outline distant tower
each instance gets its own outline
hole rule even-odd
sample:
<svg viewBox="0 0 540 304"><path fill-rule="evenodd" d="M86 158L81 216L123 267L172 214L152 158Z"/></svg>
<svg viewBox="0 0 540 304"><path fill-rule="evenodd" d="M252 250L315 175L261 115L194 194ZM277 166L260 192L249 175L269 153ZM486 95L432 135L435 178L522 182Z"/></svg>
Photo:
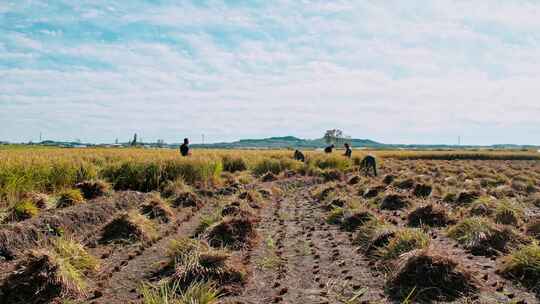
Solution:
<svg viewBox="0 0 540 304"><path fill-rule="evenodd" d="M42 132L40 132L39 139L40 143L42 140Z"/></svg>
<svg viewBox="0 0 540 304"><path fill-rule="evenodd" d="M205 142L205 136L206 135L202 134L202 144L206 143Z"/></svg>
<svg viewBox="0 0 540 304"><path fill-rule="evenodd" d="M118 140L119 141L117 137L115 140L115 144L118 144Z"/></svg>

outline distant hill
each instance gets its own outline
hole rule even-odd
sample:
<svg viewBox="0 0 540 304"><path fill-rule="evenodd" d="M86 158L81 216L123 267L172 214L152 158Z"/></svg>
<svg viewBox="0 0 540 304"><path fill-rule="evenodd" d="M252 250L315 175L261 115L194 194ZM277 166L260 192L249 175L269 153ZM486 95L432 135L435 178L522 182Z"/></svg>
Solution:
<svg viewBox="0 0 540 304"><path fill-rule="evenodd" d="M192 144L191 147L202 148L240 149L242 148L246 149L265 148L269 149L276 148L297 148L312 149L323 148L328 145L323 138L315 139L303 139L292 136L286 136L282 137L273 137L261 139L244 139L232 142L224 142L208 144ZM446 145L442 144L422 145L411 144L407 145L403 144L387 144L378 142L368 139L348 139L345 141L350 142L353 148L393 149L428 149L433 150L440 149L440 150L453 149L537 149L539 146L529 145L517 145L501 144L485 146L473 145ZM177 146L177 144L172 144L172 146Z"/></svg>
<svg viewBox="0 0 540 304"><path fill-rule="evenodd" d="M225 142L209 144L193 144L192 147L207 148L314 148L322 148L327 145L324 139L302 139L292 136L286 136L282 137L273 137L261 139L244 139L232 142ZM353 147L365 147L378 148L386 146L386 145L367 139L351 139L346 141L351 143Z"/></svg>

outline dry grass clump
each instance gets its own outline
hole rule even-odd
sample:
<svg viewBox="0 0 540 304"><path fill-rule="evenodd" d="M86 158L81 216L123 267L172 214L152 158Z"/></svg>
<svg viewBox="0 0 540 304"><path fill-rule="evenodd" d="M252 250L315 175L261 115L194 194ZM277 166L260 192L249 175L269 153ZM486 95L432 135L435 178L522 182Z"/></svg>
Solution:
<svg viewBox="0 0 540 304"><path fill-rule="evenodd" d="M402 254L416 249L422 249L427 247L430 243L430 238L428 234L423 231L419 229L409 228L403 228L396 230L395 234L390 238L387 244L377 250L377 256L385 260L393 259L398 257Z"/></svg>
<svg viewBox="0 0 540 304"><path fill-rule="evenodd" d="M336 169L325 169L324 171L323 169L321 176L324 180L326 182L337 181L341 181L344 179L344 175L343 174L340 170Z"/></svg>
<svg viewBox="0 0 540 304"><path fill-rule="evenodd" d="M440 227L445 226L452 222L452 221L448 215L446 208L439 205L433 204L429 204L417 208L409 214L407 218L408 222L408 225L415 227L420 227L424 225L434 227Z"/></svg>
<svg viewBox="0 0 540 304"><path fill-rule="evenodd" d="M58 196L57 204L57 208L64 208L73 206L79 204L84 203L85 201L80 190L76 189L67 189L69 190L64 190L59 193Z"/></svg>
<svg viewBox="0 0 540 304"><path fill-rule="evenodd" d="M52 241L52 246L57 255L64 259L77 269L81 271L97 271L99 267L99 263L98 259L88 253L82 244L77 241L73 239L61 237Z"/></svg>
<svg viewBox="0 0 540 304"><path fill-rule="evenodd" d="M383 183L387 185L389 185L397 178L394 175L388 174L383 177Z"/></svg>
<svg viewBox="0 0 540 304"><path fill-rule="evenodd" d="M345 213L345 209L341 207L335 206L330 210L330 211L326 218L326 222L329 224L332 224L337 225L341 224L343 217Z"/></svg>
<svg viewBox="0 0 540 304"><path fill-rule="evenodd" d="M221 215L224 217L226 216L239 217L243 217L256 218L256 217L251 211L248 206L242 205L242 203L235 201L224 206L221 211Z"/></svg>
<svg viewBox="0 0 540 304"><path fill-rule="evenodd" d="M470 206L469 210L469 214L472 216L488 216L493 214L494 210L494 202L492 198L487 196L482 196L473 202Z"/></svg>
<svg viewBox="0 0 540 304"><path fill-rule="evenodd" d="M171 221L174 217L174 213L167 202L162 199L158 194L151 196L141 207L141 213L145 215L151 219L156 219L163 223L167 223Z"/></svg>
<svg viewBox="0 0 540 304"><path fill-rule="evenodd" d="M163 196L171 200L173 207L186 207L201 208L202 202L198 195L194 192L193 188L184 183L183 179L178 179L174 181L170 181L166 183L161 192Z"/></svg>
<svg viewBox="0 0 540 304"><path fill-rule="evenodd" d="M497 202L495 210L495 221L498 223L508 225L512 225L516 226L521 220L524 215L523 208L516 202L508 200L503 200L498 202Z"/></svg>
<svg viewBox="0 0 540 304"><path fill-rule="evenodd" d="M245 277L244 271L237 265L232 263L228 252L223 250L214 250L206 243L186 238L172 241L169 247L168 254L170 262L168 267L173 269L172 280L182 286L186 286L198 282L211 282L222 288L243 284Z"/></svg>
<svg viewBox="0 0 540 304"><path fill-rule="evenodd" d="M503 227L495 225L489 219L478 217L473 217L464 219L448 229L448 236L456 240L466 248L476 255L491 256L496 255L500 252L508 252L508 244L518 244L526 241L508 226Z"/></svg>
<svg viewBox="0 0 540 304"><path fill-rule="evenodd" d="M344 214L342 218L341 224L341 228L347 231L354 231L359 227L371 221L377 220L376 219L375 215L369 211L365 210L348 210Z"/></svg>
<svg viewBox="0 0 540 304"><path fill-rule="evenodd" d="M158 236L155 224L145 217L135 212L131 212L129 213L125 213L112 220L103 228L101 240L102 243L117 242L126 242L130 243L139 241L144 242L153 242Z"/></svg>
<svg viewBox="0 0 540 304"><path fill-rule="evenodd" d="M479 192L475 191L461 191L456 198L455 203L459 205L468 205L472 203L482 195Z"/></svg>
<svg viewBox="0 0 540 304"><path fill-rule="evenodd" d="M269 182L276 181L278 179L277 175L271 172L266 172L268 173L263 174L261 178L261 181L264 182Z"/></svg>
<svg viewBox="0 0 540 304"><path fill-rule="evenodd" d="M23 195L23 200L28 200L34 203L37 208L41 209L45 209L48 207L49 201L49 197L48 195L44 193L34 192L28 192Z"/></svg>
<svg viewBox="0 0 540 304"><path fill-rule="evenodd" d="M476 292L478 288L478 282L469 271L464 268L456 261L441 252L434 251L433 249L427 248L428 249L414 250L403 255L395 265L395 267L387 281L387 288L391 296L395 299L401 301L407 300L413 302L453 301L463 296Z"/></svg>
<svg viewBox="0 0 540 304"><path fill-rule="evenodd" d="M536 218L531 221L531 222L527 224L526 230L527 234L528 235L539 240L540 240L540 218Z"/></svg>
<svg viewBox="0 0 540 304"><path fill-rule="evenodd" d="M355 175L351 177L350 177L347 182L347 184L351 185L355 185L361 182L362 179L361 178L359 175Z"/></svg>
<svg viewBox="0 0 540 304"><path fill-rule="evenodd" d="M0 288L2 296L2 303L48 303L58 298L79 298L85 296L87 292L87 284L85 278L85 273L97 270L99 264L96 258L88 254L82 245L72 240L62 239L53 240L52 248L48 249L42 249L30 252L24 260L18 264L18 268L22 271L13 272Z"/></svg>
<svg viewBox="0 0 540 304"><path fill-rule="evenodd" d="M395 180L392 184L393 186L397 188L406 190L408 189L412 189L415 185L415 181L411 178L403 178L401 179Z"/></svg>
<svg viewBox="0 0 540 304"><path fill-rule="evenodd" d="M81 191L84 198L87 199L93 199L105 195L109 193L111 189L110 185L106 182L102 180L93 180L89 181L84 181L76 184L75 187Z"/></svg>
<svg viewBox="0 0 540 304"><path fill-rule="evenodd" d="M314 190L312 191L311 195L315 198L320 201L324 201L330 196L338 190L339 190L339 185L335 183L329 183L318 187Z"/></svg>
<svg viewBox="0 0 540 304"><path fill-rule="evenodd" d="M249 242L255 237L256 233L254 225L254 219L247 217L231 217L227 216L220 221L207 228L205 236L209 244L213 247L225 247L236 250L241 249L249 245Z"/></svg>
<svg viewBox="0 0 540 304"><path fill-rule="evenodd" d="M263 197L261 193L261 192L252 189L244 192L239 195L238 197L248 202L249 206L256 209L261 208L261 205L263 201Z"/></svg>
<svg viewBox="0 0 540 304"><path fill-rule="evenodd" d="M324 202L323 209L327 210L331 210L337 207L346 207L349 201L349 198L343 194L339 193L335 193L329 196L328 196Z"/></svg>
<svg viewBox="0 0 540 304"><path fill-rule="evenodd" d="M457 194L455 192L451 191L446 191L443 197L442 198L443 202L448 203L453 203L455 202L457 198Z"/></svg>
<svg viewBox="0 0 540 304"><path fill-rule="evenodd" d="M418 197L425 198L431 195L432 191L432 186L428 184L417 184L414 186L413 193L416 197Z"/></svg>
<svg viewBox="0 0 540 304"><path fill-rule="evenodd" d="M526 203L540 208L540 194L536 194L529 196L525 201Z"/></svg>
<svg viewBox="0 0 540 304"><path fill-rule="evenodd" d="M397 210L409 207L411 203L407 197L407 196L397 193L391 193L384 196L380 204L379 208L385 210Z"/></svg>
<svg viewBox="0 0 540 304"><path fill-rule="evenodd" d="M219 299L221 295L220 291L212 283L204 282L194 282L187 287L182 289L179 283L170 284L169 282L164 282L157 285L142 284L144 285L138 290L142 296L142 304L216 304L221 303Z"/></svg>
<svg viewBox="0 0 540 304"><path fill-rule="evenodd" d="M39 209L33 201L29 200L24 200L16 203L11 209L10 214L8 217L8 219L16 221L22 221L33 217L39 214Z"/></svg>
<svg viewBox="0 0 540 304"><path fill-rule="evenodd" d="M489 188L488 193L491 195L499 199L503 199L507 197L513 197L515 196L515 192L510 186L506 185L502 185L490 190Z"/></svg>
<svg viewBox="0 0 540 304"><path fill-rule="evenodd" d="M384 192L386 188L386 186L382 185L377 185L364 189L360 189L362 190L361 193L358 194L362 195L365 198L372 198L376 197L380 194Z"/></svg>
<svg viewBox="0 0 540 304"><path fill-rule="evenodd" d="M536 241L534 243L524 246L514 251L509 255L504 257L499 272L505 276L519 281L529 288L537 288L540 284L540 247Z"/></svg>
<svg viewBox="0 0 540 304"><path fill-rule="evenodd" d="M374 220L366 223L358 228L354 241L355 244L359 245L360 250L366 254L370 254L380 248L388 244L391 238L395 235L397 227L394 226L379 220Z"/></svg>

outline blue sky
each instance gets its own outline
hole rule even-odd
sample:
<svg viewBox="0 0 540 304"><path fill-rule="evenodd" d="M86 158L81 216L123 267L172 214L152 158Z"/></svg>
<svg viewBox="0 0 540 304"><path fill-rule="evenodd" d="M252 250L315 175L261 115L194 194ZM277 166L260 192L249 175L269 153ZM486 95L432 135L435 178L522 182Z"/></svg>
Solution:
<svg viewBox="0 0 540 304"><path fill-rule="evenodd" d="M246 138L291 135L307 138L320 137L326 129L340 128L353 137L368 138L388 143L455 143L459 135L466 144L512 143L540 145L540 30L540 3L536 1L460 0L411 1L325 1L289 0L265 1L201 1L119 0L63 1L3 0L0 4L0 140L20 141L37 140L41 131L46 139L79 139L92 142L113 142L115 138L125 141L136 132L146 141L161 139L173 143L188 135L197 143L203 134L212 142Z"/></svg>

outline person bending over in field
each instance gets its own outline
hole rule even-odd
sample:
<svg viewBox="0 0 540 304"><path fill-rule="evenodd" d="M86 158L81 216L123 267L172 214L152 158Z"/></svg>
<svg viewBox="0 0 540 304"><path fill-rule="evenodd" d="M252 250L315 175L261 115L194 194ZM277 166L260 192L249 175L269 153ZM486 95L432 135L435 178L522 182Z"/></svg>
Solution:
<svg viewBox="0 0 540 304"><path fill-rule="evenodd" d="M332 145L328 146L324 149L324 152L328 154L331 153L332 153L333 150L335 146L333 143Z"/></svg>
<svg viewBox="0 0 540 304"><path fill-rule="evenodd" d="M298 150L295 150L293 158L298 161L304 162L305 161L305 157L303 153Z"/></svg>
<svg viewBox="0 0 540 304"><path fill-rule="evenodd" d="M369 155L365 157L364 157L360 164L360 169L363 170L365 175L367 176L371 170L373 172L374 176L377 176L376 161L375 157Z"/></svg>
<svg viewBox="0 0 540 304"><path fill-rule="evenodd" d="M189 141L188 138L184 138L184 142L180 147L180 152L182 156L187 156L191 154L190 151L189 145Z"/></svg>
<svg viewBox="0 0 540 304"><path fill-rule="evenodd" d="M351 149L349 144L347 143L345 143L344 146L345 147L345 151L344 156L348 157L346 158L351 158L352 154L352 149Z"/></svg>

